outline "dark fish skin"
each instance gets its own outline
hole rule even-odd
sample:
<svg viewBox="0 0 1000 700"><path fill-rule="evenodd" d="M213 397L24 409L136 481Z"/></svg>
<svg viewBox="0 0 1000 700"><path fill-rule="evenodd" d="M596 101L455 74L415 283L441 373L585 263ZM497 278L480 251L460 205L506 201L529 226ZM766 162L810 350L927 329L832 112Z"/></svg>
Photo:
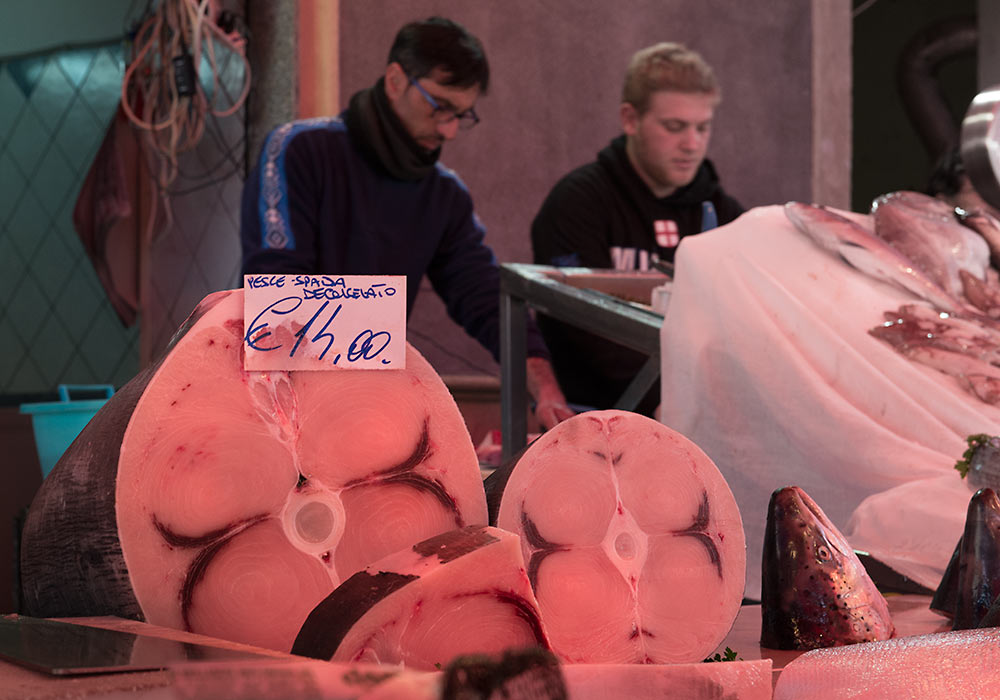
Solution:
<svg viewBox="0 0 1000 700"><path fill-rule="evenodd" d="M886 603L845 538L810 497L799 487L787 486L772 493L768 512L763 552L761 613L762 617L761 646L774 649L805 650L887 639L893 636L894 628Z"/></svg>
<svg viewBox="0 0 1000 700"><path fill-rule="evenodd" d="M978 626L979 628L996 627L1000 626L1000 595L993 602L993 603L987 612L980 621Z"/></svg>
<svg viewBox="0 0 1000 700"><path fill-rule="evenodd" d="M930 609L952 619L957 609L960 555L963 548L963 540L960 538L946 568L941 580L931 600Z"/></svg>
<svg viewBox="0 0 1000 700"><path fill-rule="evenodd" d="M973 629L980 626L1000 592L1000 499L992 488L982 488L975 493L969 503L964 531L931 605L934 610L953 615L953 630Z"/></svg>

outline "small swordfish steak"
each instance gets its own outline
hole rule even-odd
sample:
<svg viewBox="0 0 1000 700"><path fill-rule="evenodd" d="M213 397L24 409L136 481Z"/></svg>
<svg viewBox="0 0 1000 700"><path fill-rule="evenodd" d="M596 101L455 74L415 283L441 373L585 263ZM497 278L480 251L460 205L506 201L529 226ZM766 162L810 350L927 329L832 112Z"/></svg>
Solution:
<svg viewBox="0 0 1000 700"><path fill-rule="evenodd" d="M243 370L243 292L239 290L209 295L182 326L165 355L114 395L80 434L43 484L30 509L23 532L22 577L26 613L39 617L113 615L287 652L308 612L342 581L380 557L456 527L487 523L486 504L474 448L457 406L439 376L413 348L408 346L405 370L252 372Z"/></svg>
<svg viewBox="0 0 1000 700"><path fill-rule="evenodd" d="M741 604L745 573L745 539L737 503L718 469L693 442L658 422L636 413L610 410L585 412L564 421L529 445L518 458L489 477L486 487L492 515L498 527L518 533L534 591L555 653L567 663L676 663L701 661L714 650L730 630Z"/></svg>
<svg viewBox="0 0 1000 700"><path fill-rule="evenodd" d="M772 493L767 519L763 552L761 613L762 619L761 646L772 649L803 650L888 639L895 633L886 600L877 589L846 539L811 498L799 487L787 486Z"/></svg>
<svg viewBox="0 0 1000 700"><path fill-rule="evenodd" d="M295 654L334 661L397 664L419 671L445 667L460 654L499 654L508 648L549 647L527 576L517 535L491 527L471 526L438 535L380 560L350 577L314 608L302 626L291 650Z"/></svg>
<svg viewBox="0 0 1000 700"><path fill-rule="evenodd" d="M1000 593L1000 499L992 488L981 488L970 498L964 530L930 605L931 609L953 618L952 630L977 628Z"/></svg>

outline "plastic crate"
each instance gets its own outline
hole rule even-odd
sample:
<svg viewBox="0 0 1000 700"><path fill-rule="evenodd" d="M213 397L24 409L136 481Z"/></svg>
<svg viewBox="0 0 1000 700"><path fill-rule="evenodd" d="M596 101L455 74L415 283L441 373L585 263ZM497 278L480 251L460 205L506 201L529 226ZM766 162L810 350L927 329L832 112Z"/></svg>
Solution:
<svg viewBox="0 0 1000 700"><path fill-rule="evenodd" d="M58 385L59 401L55 402L20 404L20 413L31 415L34 435L43 478L47 477L61 456L90 420L115 392L112 385L64 385ZM70 400L71 392L103 392L107 395L101 399Z"/></svg>

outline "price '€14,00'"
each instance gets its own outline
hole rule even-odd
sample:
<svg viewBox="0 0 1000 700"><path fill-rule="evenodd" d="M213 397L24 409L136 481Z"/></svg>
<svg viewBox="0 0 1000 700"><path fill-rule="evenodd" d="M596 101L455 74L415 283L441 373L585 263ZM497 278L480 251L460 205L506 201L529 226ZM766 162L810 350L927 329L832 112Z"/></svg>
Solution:
<svg viewBox="0 0 1000 700"><path fill-rule="evenodd" d="M245 370L405 369L406 276L260 275L244 275Z"/></svg>

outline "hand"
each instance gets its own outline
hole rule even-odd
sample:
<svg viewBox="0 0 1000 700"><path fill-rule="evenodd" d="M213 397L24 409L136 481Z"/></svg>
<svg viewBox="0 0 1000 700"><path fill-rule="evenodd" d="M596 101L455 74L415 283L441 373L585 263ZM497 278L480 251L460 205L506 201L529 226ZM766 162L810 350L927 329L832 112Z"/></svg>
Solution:
<svg viewBox="0 0 1000 700"><path fill-rule="evenodd" d="M534 414L539 424L543 431L550 429L560 422L575 415L574 411L568 407L564 401L560 402L554 401L544 401L536 404L534 410Z"/></svg>
<svg viewBox="0 0 1000 700"><path fill-rule="evenodd" d="M554 373L548 360L538 357L527 358L526 369L528 390L536 402L534 413L543 431L547 430L575 414L568 406L565 398L555 378Z"/></svg>

